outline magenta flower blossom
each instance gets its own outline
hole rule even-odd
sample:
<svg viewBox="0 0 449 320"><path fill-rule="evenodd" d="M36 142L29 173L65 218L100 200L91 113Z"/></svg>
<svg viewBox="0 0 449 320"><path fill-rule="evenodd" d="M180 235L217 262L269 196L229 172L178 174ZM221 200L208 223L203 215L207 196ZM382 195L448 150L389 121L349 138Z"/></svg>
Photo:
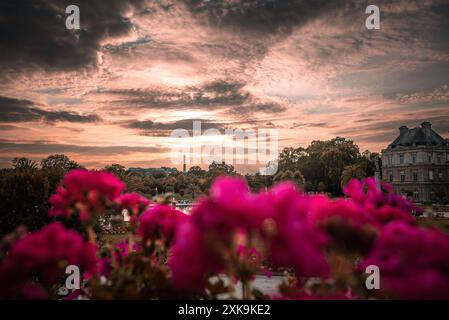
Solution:
<svg viewBox="0 0 449 320"><path fill-rule="evenodd" d="M385 224L392 221L401 220L408 223L415 223L415 219L410 215L414 211L418 213L423 211L422 209L416 206L399 194L394 193L392 186L385 182L381 182L379 186L374 178L367 178L361 181L355 179L351 180L344 189L345 194L372 216L377 219L378 223Z"/></svg>
<svg viewBox="0 0 449 320"><path fill-rule="evenodd" d="M192 220L203 230L213 234L221 240L230 243L236 231L243 230L247 232L251 231L258 230L263 220L265 211L260 209L255 196L251 194L245 180L239 178L223 177L218 177L211 187L210 197L202 200L197 206L193 208L191 215Z"/></svg>
<svg viewBox="0 0 449 320"><path fill-rule="evenodd" d="M113 249L111 254L106 255L102 257L99 263L99 271L98 273L102 276L109 278L114 268L119 268L123 267L125 258L132 252L137 252L141 249L140 244L133 242L131 246L127 240L123 240L123 241L116 243Z"/></svg>
<svg viewBox="0 0 449 320"><path fill-rule="evenodd" d="M168 205L155 205L140 216L139 221L138 233L142 238L144 243L148 240L164 240L168 246L174 238L176 226L187 217L184 213Z"/></svg>
<svg viewBox="0 0 449 320"><path fill-rule="evenodd" d="M307 219L308 210L311 205L311 199L298 191L294 185L289 183L281 183L270 190L269 194L259 197L266 197L271 207L267 210L272 212L272 220L275 224L275 236L270 238L269 245L269 250L273 263L278 266L294 268L298 277L310 277L314 276L329 277L330 270L324 255L323 250L328 241L325 233L314 227Z"/></svg>
<svg viewBox="0 0 449 320"><path fill-rule="evenodd" d="M78 213L82 221L90 221L96 215L100 214L116 200L124 189L124 184L112 174L108 172L86 171L87 170L76 169L68 173L63 180L64 186L58 188L55 194L51 197L49 201L52 206L49 212L50 216L60 216L71 217L73 214Z"/></svg>
<svg viewBox="0 0 449 320"><path fill-rule="evenodd" d="M245 234L251 231L257 231L262 221L255 205L255 197L251 195L245 181L237 178L221 177L216 179L211 188L210 197L202 200L192 209L191 217L179 226L172 249L172 254L169 259L169 265L172 271L173 284L180 289L201 292L204 288L204 283L207 277L221 272L225 267L224 255L228 254L227 250L232 250L235 237L239 234Z"/></svg>
<svg viewBox="0 0 449 320"><path fill-rule="evenodd" d="M0 297L8 297L12 298L17 297L22 298L43 296L44 289L57 282L64 273L66 265L76 265L83 271L91 273L95 273L97 270L96 246L91 243L85 242L81 235L74 231L65 229L60 223L56 222L48 225L41 230L30 234L16 242L12 247L8 255L0 264ZM32 281L38 279L38 284Z"/></svg>
<svg viewBox="0 0 449 320"><path fill-rule="evenodd" d="M130 247L130 243L129 245L128 241L124 240L115 244L114 250L113 252L113 256L115 263L119 265L123 262L124 258L130 254L131 252L135 252L139 251L141 247L138 243L132 243L131 248Z"/></svg>
<svg viewBox="0 0 449 320"><path fill-rule="evenodd" d="M309 214L308 218L311 223L318 226L323 225L331 221L338 221L346 223L356 228L360 228L369 225L376 227L380 227L380 226L376 219L362 208L362 207L353 201L343 199L331 200L323 196L315 196L310 198Z"/></svg>
<svg viewBox="0 0 449 320"><path fill-rule="evenodd" d="M137 218L146 210L150 203L148 199L136 193L129 193L121 195L116 201L120 211L126 209L128 213L131 218L131 221L137 221Z"/></svg>
<svg viewBox="0 0 449 320"><path fill-rule="evenodd" d="M204 244L204 240L202 232L190 219L185 219L178 227L174 244L172 248L172 253L169 258L168 263L172 273L172 280L175 287L188 292L193 292L202 293L204 289L204 284L208 276L218 273L223 269L221 259L213 252L207 251Z"/></svg>
<svg viewBox="0 0 449 320"><path fill-rule="evenodd" d="M363 260L359 267L362 273L370 265L378 265L380 272L380 291L387 297L398 299L449 299L449 237L438 230L418 228L399 221L391 223L385 227L381 235L376 242L371 253Z"/></svg>

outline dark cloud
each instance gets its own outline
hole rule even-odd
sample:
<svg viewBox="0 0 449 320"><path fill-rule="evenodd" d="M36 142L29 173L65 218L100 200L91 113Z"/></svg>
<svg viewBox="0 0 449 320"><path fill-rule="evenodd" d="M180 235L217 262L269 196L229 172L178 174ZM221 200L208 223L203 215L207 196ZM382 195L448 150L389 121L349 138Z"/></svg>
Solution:
<svg viewBox="0 0 449 320"><path fill-rule="evenodd" d="M179 109L188 108L217 108L223 106L232 106L241 104L250 99L250 94L242 90L244 84L239 82L221 80L194 87L195 86L186 87L181 90L167 88L141 89L123 89L102 91L99 93L105 93L119 97L111 102L121 105L125 104L128 106L138 108L156 108L154 109L167 108Z"/></svg>
<svg viewBox="0 0 449 320"><path fill-rule="evenodd" d="M286 107L274 102L267 102L260 100L244 89L245 83L237 81L220 80L212 82L206 83L200 86L192 86L179 89L162 88L148 89L128 89L108 90L97 92L101 94L108 94L117 97L107 100L109 110L111 104L122 106L126 106L127 109L132 108L161 109L207 109L211 110L216 109L224 109L234 116L246 116L258 113L268 114L281 113L287 110Z"/></svg>
<svg viewBox="0 0 449 320"><path fill-rule="evenodd" d="M66 111L48 111L40 108L35 105L34 102L27 100L22 100L0 96L0 122L8 123L19 122L45 121L50 123L63 121L68 122L86 123L99 121L100 120L98 116L93 114L83 115Z"/></svg>
<svg viewBox="0 0 449 320"><path fill-rule="evenodd" d="M106 38L119 36L127 34L131 28L131 21L124 16L130 9L140 9L144 0L75 0L15 0L15 1L0 1L0 70L7 71L39 67L48 71L57 70L71 70L90 65L95 65L97 61L97 54L100 48L100 42ZM66 7L74 3L80 7L81 30L69 30L64 26L67 15L65 11Z"/></svg>
<svg viewBox="0 0 449 320"><path fill-rule="evenodd" d="M180 129L184 129L188 131L191 136L193 132L193 121L200 121L200 125L201 133L209 129L218 129L223 135L225 129L235 130L241 128L251 126L257 126L257 128L272 128L276 126L273 123L260 120L239 121L225 122L214 121L205 119L183 119L176 121L163 123L150 120L139 121L139 120L128 121L120 123L121 126L127 128L136 129L140 135L149 136L170 136L173 130Z"/></svg>
<svg viewBox="0 0 449 320"><path fill-rule="evenodd" d="M17 126L9 125L8 125L0 125L0 131L5 131L17 129L22 129L18 127Z"/></svg>
<svg viewBox="0 0 449 320"><path fill-rule="evenodd" d="M313 19L330 11L342 8L345 1L339 0L243 0L237 1L231 0L215 1L193 0L185 0L181 2L184 2L191 13L201 21L220 28L226 27L235 31L266 34L281 33L287 34L295 27L303 25Z"/></svg>
<svg viewBox="0 0 449 320"><path fill-rule="evenodd" d="M0 141L0 152L5 153L15 153L38 154L50 154L69 153L91 155L119 155L137 153L162 153L170 151L170 149L156 146L154 147L128 146L86 146L66 144L44 143L40 142L28 143L19 143L4 141Z"/></svg>
<svg viewBox="0 0 449 320"><path fill-rule="evenodd" d="M128 128L137 129L141 135L150 136L169 136L173 130L180 129L184 129L188 131L192 134L194 121L200 121L202 133L204 130L213 129L221 130L229 127L230 126L224 123L201 119L183 119L177 121L164 123L156 122L150 120L140 121L136 120L123 123L122 126Z"/></svg>
<svg viewBox="0 0 449 320"><path fill-rule="evenodd" d="M231 113L235 115L243 115L241 116L250 115L256 113L262 113L273 114L285 112L287 109L286 107L281 105L277 103L256 103L252 104L248 104L232 108Z"/></svg>
<svg viewBox="0 0 449 320"><path fill-rule="evenodd" d="M323 128L328 128L333 126L329 124L324 122L308 123L298 123L294 122L290 129L293 129L301 127L306 127Z"/></svg>

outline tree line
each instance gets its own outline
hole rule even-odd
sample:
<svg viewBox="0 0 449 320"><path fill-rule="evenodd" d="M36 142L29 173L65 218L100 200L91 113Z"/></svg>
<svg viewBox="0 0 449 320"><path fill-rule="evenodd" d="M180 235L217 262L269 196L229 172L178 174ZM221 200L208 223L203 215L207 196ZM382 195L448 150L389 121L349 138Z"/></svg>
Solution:
<svg viewBox="0 0 449 320"><path fill-rule="evenodd" d="M151 174L140 174L119 164L111 164L102 169L113 173L127 185L127 192L137 192L150 198L161 194L172 193L177 200L194 200L202 194L207 194L212 181L220 175L241 176L245 178L252 191L258 191L280 181L289 180L293 181L307 192L324 192L334 196L342 195L342 188L351 178L361 178L374 175L374 159L379 155L366 151L362 153L353 141L339 137L326 141L314 141L306 148L284 148L280 153L278 159L278 170L274 176L264 176L257 173L240 175L231 164L212 162L206 170L198 166L193 166L186 172L175 170L168 174L156 170ZM12 163L12 168L0 170L0 236L10 232L19 225L24 224L31 230L39 229L48 222L48 199L60 183L65 174L74 168L83 168L83 166L61 154L49 156L38 163L26 158L13 158Z"/></svg>

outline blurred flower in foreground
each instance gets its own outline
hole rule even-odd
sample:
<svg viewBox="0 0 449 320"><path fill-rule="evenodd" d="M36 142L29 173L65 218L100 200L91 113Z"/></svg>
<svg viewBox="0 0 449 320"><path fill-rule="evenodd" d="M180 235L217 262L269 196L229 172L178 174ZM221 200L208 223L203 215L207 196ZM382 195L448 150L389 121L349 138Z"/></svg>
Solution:
<svg viewBox="0 0 449 320"><path fill-rule="evenodd" d="M28 298L32 299L41 298L47 298L49 294L51 286L59 281L64 274L66 265L76 265L83 271L94 273L97 271L97 260L96 255L97 247L93 244L85 242L81 235L74 231L65 229L59 222L55 222L48 225L41 230L30 234L16 242L12 247L8 255L0 264L0 297L5 298Z"/></svg>
<svg viewBox="0 0 449 320"><path fill-rule="evenodd" d="M381 291L386 297L400 299L449 299L449 237L438 230L423 229L400 222L393 222L386 227L376 242L372 251L363 261L360 265L361 271L371 264L380 267Z"/></svg>
<svg viewBox="0 0 449 320"><path fill-rule="evenodd" d="M150 203L148 199L136 193L128 193L120 196L116 201L120 212L123 210L127 210L129 216L131 221L135 222L142 213L146 210Z"/></svg>
<svg viewBox="0 0 449 320"><path fill-rule="evenodd" d="M269 251L272 261L276 266L289 267L293 267L298 277L311 277L315 276L328 277L330 273L323 250L328 241L326 234L313 226L307 218L308 214L308 210L311 205L311 198L299 192L293 184L289 183L281 183L270 190L268 194L258 196L262 199L258 202L265 206L267 211L272 213L271 220L274 224L275 233L269 239Z"/></svg>
<svg viewBox="0 0 449 320"><path fill-rule="evenodd" d="M139 224L138 233L142 238L144 244L149 240L155 241L158 240L162 240L169 246L174 237L176 226L184 220L187 216L182 212L168 205L155 205L139 217Z"/></svg>
<svg viewBox="0 0 449 320"><path fill-rule="evenodd" d="M378 182L372 177L360 181L356 179L351 180L344 189L345 194L353 201L362 207L364 211L368 213L380 223L385 224L395 220L402 220L408 223L415 223L415 218L409 213L414 212L420 213L423 210L402 196L394 192L392 187L390 184L383 182Z"/></svg>
<svg viewBox="0 0 449 320"><path fill-rule="evenodd" d="M111 173L100 171L89 171L79 169L70 171L63 180L64 186L58 188L55 194L50 198L49 202L52 206L49 212L50 216L61 216L70 217L77 212L81 220L88 223L92 224L96 216L101 214L118 198L125 187L123 183Z"/></svg>

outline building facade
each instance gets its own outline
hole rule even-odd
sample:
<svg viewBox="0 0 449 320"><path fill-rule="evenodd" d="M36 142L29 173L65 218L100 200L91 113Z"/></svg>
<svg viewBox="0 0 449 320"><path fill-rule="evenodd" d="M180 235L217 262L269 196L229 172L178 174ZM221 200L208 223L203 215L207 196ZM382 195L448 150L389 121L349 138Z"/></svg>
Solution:
<svg viewBox="0 0 449 320"><path fill-rule="evenodd" d="M399 136L384 150L382 150L382 179L393 184L396 191L417 202L449 203L449 142L433 130L430 122L423 122L420 127L410 129L405 126L399 128Z"/></svg>

